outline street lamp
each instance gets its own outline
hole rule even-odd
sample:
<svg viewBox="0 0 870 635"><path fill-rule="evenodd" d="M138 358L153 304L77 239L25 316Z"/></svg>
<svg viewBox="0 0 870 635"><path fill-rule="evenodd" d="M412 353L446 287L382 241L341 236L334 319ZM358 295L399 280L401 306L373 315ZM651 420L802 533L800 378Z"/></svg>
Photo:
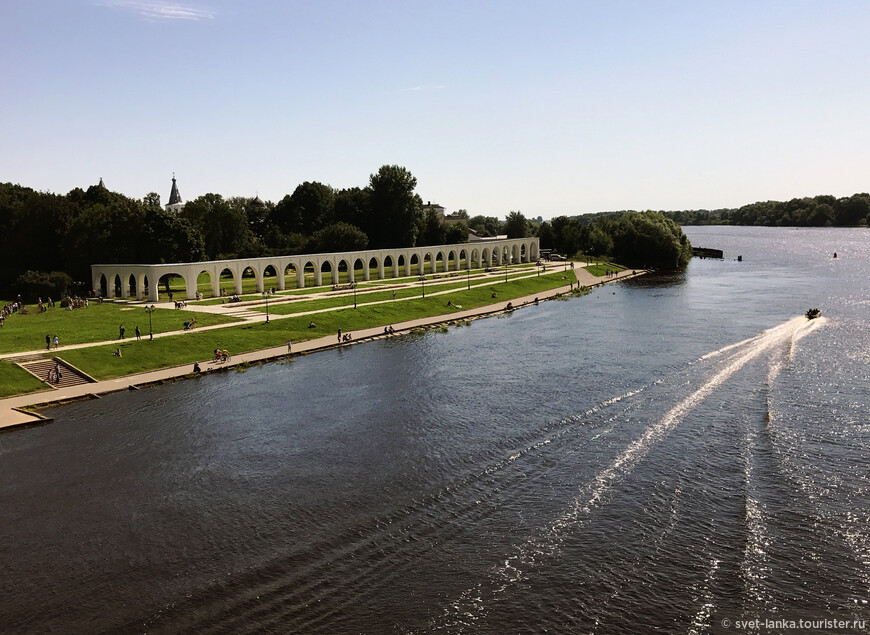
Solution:
<svg viewBox="0 0 870 635"><path fill-rule="evenodd" d="M266 311L266 323L267 325L270 321L269 311L268 300L268 294L264 292L262 295L265 301Z"/></svg>
<svg viewBox="0 0 870 635"><path fill-rule="evenodd" d="M153 341L152 313L156 310L156 307L153 305L149 307L146 305L145 310L149 317L149 340Z"/></svg>
<svg viewBox="0 0 870 635"><path fill-rule="evenodd" d="M467 266L467 289L470 290L470 263L468 263Z"/></svg>
<svg viewBox="0 0 870 635"><path fill-rule="evenodd" d="M356 293L357 283L353 281L352 285L354 301L354 307L356 310L357 306L357 300Z"/></svg>
<svg viewBox="0 0 870 635"><path fill-rule="evenodd" d="M426 276L422 275L420 277L422 289L422 296L425 300L425 277Z"/></svg>

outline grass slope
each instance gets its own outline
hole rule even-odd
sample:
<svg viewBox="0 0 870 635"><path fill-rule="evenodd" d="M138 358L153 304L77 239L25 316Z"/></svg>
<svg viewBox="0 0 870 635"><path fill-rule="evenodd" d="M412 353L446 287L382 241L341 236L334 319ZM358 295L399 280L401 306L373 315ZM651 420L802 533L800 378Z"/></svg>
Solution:
<svg viewBox="0 0 870 635"><path fill-rule="evenodd" d="M388 325L420 318L444 315L446 319L457 310L447 305L448 299L468 310L562 286L569 280L575 282L574 275L567 272L558 272L537 277L490 284L469 290L459 289L450 294L404 301L345 308L312 316L308 315L277 319L268 323L257 323L205 332L190 331L171 337L139 342L127 340L120 346L123 356L115 358L112 354L117 345L99 346L63 352L63 358L98 379L106 379L211 359L215 348L228 349L231 354L280 346L290 338L294 343L336 334L339 328L346 333L361 329ZM307 327L312 320L317 324L313 329ZM498 294L497 301L491 297L494 292Z"/></svg>

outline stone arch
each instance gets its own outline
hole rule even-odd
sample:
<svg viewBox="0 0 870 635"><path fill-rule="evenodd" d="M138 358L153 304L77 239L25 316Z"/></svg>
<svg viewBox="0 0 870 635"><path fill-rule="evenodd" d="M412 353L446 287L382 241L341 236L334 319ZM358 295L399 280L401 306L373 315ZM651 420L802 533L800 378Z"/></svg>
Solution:
<svg viewBox="0 0 870 635"><path fill-rule="evenodd" d="M261 277L262 281L263 290L271 290L279 288L279 276L277 272L276 264L270 263L263 268ZM267 280L267 278L274 278L274 280Z"/></svg>
<svg viewBox="0 0 870 635"><path fill-rule="evenodd" d="M252 265L242 265L239 273L236 279L236 293L240 295L246 293L251 293L255 290L260 293L263 291L262 278L259 271ZM254 289L251 289L250 281L252 277L254 281ZM248 281L247 285L244 283Z"/></svg>
<svg viewBox="0 0 870 635"><path fill-rule="evenodd" d="M149 296L150 292L150 282L149 278L147 274L141 271L137 278L137 288L138 292L135 298L140 299L147 300Z"/></svg>
<svg viewBox="0 0 870 635"><path fill-rule="evenodd" d="M432 253L427 251L423 255L421 262L420 271L421 275L425 275L427 272L433 274L436 272L436 263L432 255Z"/></svg>
<svg viewBox="0 0 870 635"><path fill-rule="evenodd" d="M308 260L302 265L301 272L302 287L311 286L318 286L320 278L319 271L312 260Z"/></svg>
<svg viewBox="0 0 870 635"><path fill-rule="evenodd" d="M127 281L128 288L126 297L138 298L137 287L137 281L135 275L131 273L128 278Z"/></svg>
<svg viewBox="0 0 870 635"><path fill-rule="evenodd" d="M300 271L297 264L290 260L283 269L283 274L279 277L279 281L283 282L283 285L278 285L281 289L289 287L291 288L295 287L300 288L304 287L304 276Z"/></svg>
<svg viewBox="0 0 870 635"><path fill-rule="evenodd" d="M336 284L336 277L333 265L330 261L325 259L320 264L317 270L320 280L315 283L319 286L322 285L329 285Z"/></svg>
<svg viewBox="0 0 870 635"><path fill-rule="evenodd" d="M218 295L225 296L234 294L237 284L236 277L237 279L236 273L228 267L224 267L217 276L219 290L218 291Z"/></svg>
<svg viewBox="0 0 870 635"><path fill-rule="evenodd" d="M108 294L108 282L107 278L105 274L101 274L99 282L98 287L99 296L105 298L109 297Z"/></svg>
<svg viewBox="0 0 870 635"><path fill-rule="evenodd" d="M165 301L170 301L169 294L172 293L172 301L176 301L186 299L186 294L187 280L183 274L174 271L164 272L157 281L157 287L158 299L162 299ZM174 282L174 278L180 278L182 282L181 288Z"/></svg>
<svg viewBox="0 0 870 635"><path fill-rule="evenodd" d="M388 255L384 260L385 276L387 266L389 266L390 272L388 277L395 278L399 277L399 273L400 269L398 256L393 255Z"/></svg>
<svg viewBox="0 0 870 635"><path fill-rule="evenodd" d="M335 277L335 284L345 284L351 282L352 278L352 263L346 258L340 258L336 266L337 274Z"/></svg>
<svg viewBox="0 0 870 635"><path fill-rule="evenodd" d="M211 297L217 297L220 292L219 282L213 271L207 268L200 268L196 274L196 290L195 295L199 298L205 297L207 295L201 292L199 288L205 288L210 290Z"/></svg>
<svg viewBox="0 0 870 635"><path fill-rule="evenodd" d="M370 267L367 267L365 263L361 257L358 257L353 260L353 265L351 279L352 282L366 281L370 279Z"/></svg>
<svg viewBox="0 0 870 635"><path fill-rule="evenodd" d="M445 270L450 271L459 271L459 260L457 252L451 248L447 253L445 264Z"/></svg>

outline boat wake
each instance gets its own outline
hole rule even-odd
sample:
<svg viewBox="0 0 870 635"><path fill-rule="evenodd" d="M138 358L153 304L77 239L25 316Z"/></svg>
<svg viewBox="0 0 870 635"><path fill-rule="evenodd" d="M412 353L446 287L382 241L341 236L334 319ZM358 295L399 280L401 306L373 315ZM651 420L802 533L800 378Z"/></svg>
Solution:
<svg viewBox="0 0 870 635"><path fill-rule="evenodd" d="M556 519L517 545L511 553L489 572L488 579L466 590L446 607L441 617L430 625L435 630L448 630L452 632L472 632L485 617L489 606L499 601L510 589L528 578L542 557L555 557L562 543L570 533L585 525L597 509L607 504L611 494L624 479L635 470L651 450L671 433L693 410L746 365L764 355L774 353L771 368L780 369L793 355L798 341L824 324L824 319L809 321L804 317L796 317L755 336L704 355L701 360L714 360L716 364L699 386L675 404L622 450L609 464L582 487L571 502ZM753 525L758 531L750 539L750 550L763 550L763 510L751 499L747 504L747 512ZM709 576L714 577L718 564L715 559Z"/></svg>

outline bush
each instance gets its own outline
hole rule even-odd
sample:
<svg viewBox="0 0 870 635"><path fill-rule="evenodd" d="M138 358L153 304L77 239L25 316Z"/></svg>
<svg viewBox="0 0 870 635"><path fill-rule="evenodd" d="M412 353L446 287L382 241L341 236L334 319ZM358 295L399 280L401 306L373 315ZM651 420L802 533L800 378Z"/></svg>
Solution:
<svg viewBox="0 0 870 635"><path fill-rule="evenodd" d="M26 302L35 302L39 298L45 299L52 297L59 299L70 292L73 282L72 278L64 272L54 271L49 273L37 271L27 271L18 277L12 286L12 294L20 294Z"/></svg>

